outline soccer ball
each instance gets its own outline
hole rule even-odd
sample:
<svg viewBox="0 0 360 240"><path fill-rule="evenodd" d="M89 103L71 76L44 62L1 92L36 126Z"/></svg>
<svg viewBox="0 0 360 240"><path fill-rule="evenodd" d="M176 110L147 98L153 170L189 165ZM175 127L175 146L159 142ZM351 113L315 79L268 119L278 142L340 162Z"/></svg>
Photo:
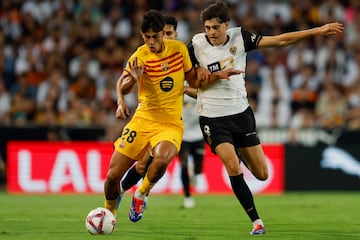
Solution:
<svg viewBox="0 0 360 240"><path fill-rule="evenodd" d="M89 233L94 235L98 234L102 234L106 235L112 233L114 229L116 224L116 220L115 216L111 213L111 211L107 209L102 207L98 207L98 208L91 210L88 214L85 220L85 224L86 228Z"/></svg>

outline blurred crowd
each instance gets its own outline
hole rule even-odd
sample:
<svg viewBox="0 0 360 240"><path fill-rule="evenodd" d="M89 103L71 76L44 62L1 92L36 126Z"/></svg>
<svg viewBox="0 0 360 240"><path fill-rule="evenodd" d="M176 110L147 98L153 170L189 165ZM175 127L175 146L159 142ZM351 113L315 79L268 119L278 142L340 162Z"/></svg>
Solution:
<svg viewBox="0 0 360 240"><path fill-rule="evenodd" d="M142 42L139 32L139 23L144 12L152 8L160 10L177 18L179 39L188 44L194 34L203 31L200 15L200 11L213 1L203 0L56 0L2 0L0 12L0 65L0 125L12 125L19 126L30 125L53 126L103 126L108 129L106 139L113 140L119 133L123 123L115 118L116 101L115 84L129 56ZM232 13L231 26L241 26L252 32L265 35L272 35L314 27L333 21L344 22L345 30L343 35L325 38L317 37L283 49L268 49L249 53L246 74L247 86L250 102L254 109L259 127L275 127L295 129L309 127L316 127L328 129L360 129L360 0L341 0L228 0ZM136 94L127 95L132 110L137 106Z"/></svg>

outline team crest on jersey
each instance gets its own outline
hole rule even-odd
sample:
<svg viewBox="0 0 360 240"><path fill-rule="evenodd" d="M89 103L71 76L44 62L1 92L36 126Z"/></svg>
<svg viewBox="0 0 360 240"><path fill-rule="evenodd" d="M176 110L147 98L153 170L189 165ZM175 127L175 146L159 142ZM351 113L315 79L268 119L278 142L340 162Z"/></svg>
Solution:
<svg viewBox="0 0 360 240"><path fill-rule="evenodd" d="M160 67L162 71L166 71L169 70L169 66L167 62L164 62L160 64Z"/></svg>
<svg viewBox="0 0 360 240"><path fill-rule="evenodd" d="M205 125L203 131L206 135L207 136L206 139L207 142L210 146L212 143L211 135L210 131L210 127L207 125Z"/></svg>
<svg viewBox="0 0 360 240"><path fill-rule="evenodd" d="M124 148L125 146L124 140L123 142L122 140L119 144L119 148Z"/></svg>
<svg viewBox="0 0 360 240"><path fill-rule="evenodd" d="M166 78L160 81L160 88L163 90L161 91L168 92L173 88L174 84L174 80L170 77L166 77Z"/></svg>
<svg viewBox="0 0 360 240"><path fill-rule="evenodd" d="M237 47L236 46L232 46L232 48L231 46L229 50L232 55L235 55L237 51Z"/></svg>

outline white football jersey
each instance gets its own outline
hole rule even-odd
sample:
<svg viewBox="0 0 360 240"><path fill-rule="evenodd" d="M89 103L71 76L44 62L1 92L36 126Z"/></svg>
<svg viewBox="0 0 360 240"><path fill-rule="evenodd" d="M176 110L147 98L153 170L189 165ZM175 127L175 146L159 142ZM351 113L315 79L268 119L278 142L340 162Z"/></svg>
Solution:
<svg viewBox="0 0 360 240"><path fill-rule="evenodd" d="M182 117L184 124L184 129L183 140L187 142L193 142L202 140L203 138L202 132L199 125L199 119L197 114L196 107L197 100L185 94L184 95L183 113Z"/></svg>
<svg viewBox="0 0 360 240"><path fill-rule="evenodd" d="M262 35L256 35L245 30L240 27L227 29L228 40L224 45L218 46L214 46L208 41L205 33L196 34L193 38L189 46L189 50L193 64L206 68L212 73L218 71L229 69L236 69L245 72L238 75L231 76L230 80L222 79L217 81L205 88L198 88L197 104L197 108L199 116L212 117L218 117L231 115L243 112L249 106L245 84L246 53L257 48Z"/></svg>

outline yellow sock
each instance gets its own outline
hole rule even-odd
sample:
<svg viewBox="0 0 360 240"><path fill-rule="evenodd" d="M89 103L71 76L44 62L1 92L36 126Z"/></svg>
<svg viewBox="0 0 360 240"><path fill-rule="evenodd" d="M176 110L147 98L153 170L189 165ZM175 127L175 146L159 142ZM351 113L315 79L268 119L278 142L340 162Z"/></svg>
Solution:
<svg viewBox="0 0 360 240"><path fill-rule="evenodd" d="M117 199L113 200L109 200L105 199L104 203L104 207L108 209L115 215L116 215L116 209L117 201L118 201Z"/></svg>
<svg viewBox="0 0 360 240"><path fill-rule="evenodd" d="M150 192L150 191L153 187L155 184L156 183L151 183L148 178L146 174L145 176L140 187L138 188L138 192L143 195L145 195Z"/></svg>

